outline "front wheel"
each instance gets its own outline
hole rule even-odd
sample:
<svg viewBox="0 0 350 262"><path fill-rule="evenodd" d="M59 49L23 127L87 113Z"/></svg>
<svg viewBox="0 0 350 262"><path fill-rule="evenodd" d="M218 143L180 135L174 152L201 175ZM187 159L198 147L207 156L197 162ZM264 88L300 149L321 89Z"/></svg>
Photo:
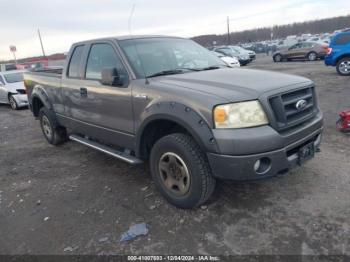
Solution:
<svg viewBox="0 0 350 262"><path fill-rule="evenodd" d="M337 63L337 64L336 68L338 73L339 74L343 76L349 76L350 74L350 57L346 57L342 59Z"/></svg>
<svg viewBox="0 0 350 262"><path fill-rule="evenodd" d="M9 97L9 101L10 105L13 110L18 110L18 105L15 99L11 94Z"/></svg>
<svg viewBox="0 0 350 262"><path fill-rule="evenodd" d="M283 59L282 55L278 54L276 54L273 58L274 62L281 62Z"/></svg>
<svg viewBox="0 0 350 262"><path fill-rule="evenodd" d="M165 198L172 204L180 208L194 208L206 202L214 191L216 182L211 173L211 169L204 153L193 139L188 135L179 133L175 133L163 137L156 142L151 151L150 162L150 167L153 179L158 189Z"/></svg>

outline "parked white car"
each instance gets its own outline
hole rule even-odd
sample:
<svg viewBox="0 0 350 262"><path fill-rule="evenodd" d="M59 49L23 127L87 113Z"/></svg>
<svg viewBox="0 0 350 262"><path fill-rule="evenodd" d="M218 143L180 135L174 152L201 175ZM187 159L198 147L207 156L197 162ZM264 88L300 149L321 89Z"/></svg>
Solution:
<svg viewBox="0 0 350 262"><path fill-rule="evenodd" d="M238 59L236 57L232 57L226 56L220 53L214 51L212 52L229 66L232 67L240 67L240 63Z"/></svg>
<svg viewBox="0 0 350 262"><path fill-rule="evenodd" d="M0 72L0 103L10 104L11 108L15 110L21 107L28 107L28 99L25 88L23 80L23 76L24 70L15 70L11 71Z"/></svg>

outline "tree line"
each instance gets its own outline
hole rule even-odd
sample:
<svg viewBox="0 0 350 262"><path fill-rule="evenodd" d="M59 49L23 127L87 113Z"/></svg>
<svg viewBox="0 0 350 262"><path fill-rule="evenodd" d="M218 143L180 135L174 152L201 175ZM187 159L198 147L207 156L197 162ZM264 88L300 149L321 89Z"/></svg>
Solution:
<svg viewBox="0 0 350 262"><path fill-rule="evenodd" d="M350 15L342 16L331 18L310 21L290 24L284 25L278 25L271 27L267 27L254 29L231 33L230 35L225 34L217 35L204 35L193 37L192 39L200 44L204 46L212 46L214 41L216 42L216 45L220 45L233 44L255 42L267 40L271 40L271 33L273 33L273 39L279 39L284 38L290 35L298 35L310 33L311 34L332 33L336 30L347 28L350 28Z"/></svg>

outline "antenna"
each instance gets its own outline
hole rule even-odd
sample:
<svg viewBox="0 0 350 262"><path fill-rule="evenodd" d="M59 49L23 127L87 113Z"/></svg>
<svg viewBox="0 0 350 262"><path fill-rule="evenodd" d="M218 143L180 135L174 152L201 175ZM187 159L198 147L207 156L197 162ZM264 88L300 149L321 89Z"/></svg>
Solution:
<svg viewBox="0 0 350 262"><path fill-rule="evenodd" d="M132 7L130 15L128 21L128 28L130 36L131 36L131 23L135 9L136 4L134 3Z"/></svg>
<svg viewBox="0 0 350 262"><path fill-rule="evenodd" d="M137 55L140 62L141 68L143 72L145 79L145 84L149 84L149 81L146 75L146 72L143 65L140 54L139 55L138 49L136 44L132 45L134 46L136 55ZM128 26L129 34L131 39L134 40L133 35L132 37L131 24L132 20L136 5L135 2L132 7L128 22Z"/></svg>

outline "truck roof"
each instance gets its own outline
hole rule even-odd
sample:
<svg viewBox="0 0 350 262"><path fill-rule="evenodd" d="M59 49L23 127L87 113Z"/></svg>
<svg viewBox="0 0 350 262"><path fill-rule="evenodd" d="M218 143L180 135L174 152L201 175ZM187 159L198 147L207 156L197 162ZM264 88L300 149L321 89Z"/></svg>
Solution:
<svg viewBox="0 0 350 262"><path fill-rule="evenodd" d="M123 36L119 36L109 37L94 39L87 40L75 43L76 44L82 44L96 41L107 40L117 40L117 41L134 39L153 38L172 38L185 39L183 38L174 36L158 35L125 35Z"/></svg>

